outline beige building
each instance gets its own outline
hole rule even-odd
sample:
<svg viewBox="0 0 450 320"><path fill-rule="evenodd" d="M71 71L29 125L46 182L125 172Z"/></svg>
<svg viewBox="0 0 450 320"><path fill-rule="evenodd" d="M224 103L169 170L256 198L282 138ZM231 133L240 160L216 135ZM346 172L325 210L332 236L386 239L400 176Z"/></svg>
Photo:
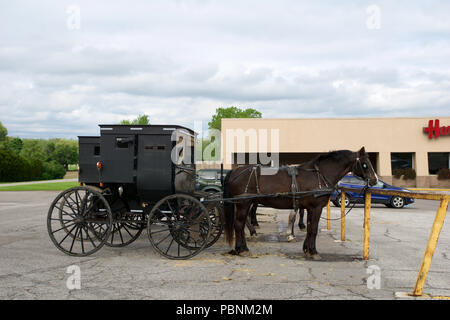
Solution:
<svg viewBox="0 0 450 320"><path fill-rule="evenodd" d="M425 118L332 118L310 119L222 119L222 160L225 168L231 168L239 159L239 163L270 163L270 156L278 155L280 165L305 162L322 153L334 150L347 149L357 151L364 145L369 155L375 169L380 177L388 183L400 184L407 183L393 178L393 170L401 168L413 168L416 172L417 176L415 181L409 181L409 186L424 187L434 187L439 186L436 174L440 168L449 168L450 158L450 117L429 117Z"/></svg>

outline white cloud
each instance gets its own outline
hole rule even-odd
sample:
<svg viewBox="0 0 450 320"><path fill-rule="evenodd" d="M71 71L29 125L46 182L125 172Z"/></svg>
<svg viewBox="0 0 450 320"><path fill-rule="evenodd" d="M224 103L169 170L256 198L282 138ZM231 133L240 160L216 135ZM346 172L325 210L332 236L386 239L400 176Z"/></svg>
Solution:
<svg viewBox="0 0 450 320"><path fill-rule="evenodd" d="M81 134L98 134L98 123L112 123L146 113L153 123L171 123L192 126L195 120L208 121L217 107L235 105L258 108L267 117L419 116L449 115L450 57L450 4L442 1L377 1L381 16L381 29L371 30L366 27L367 8L372 2L336 1L311 2L294 0L272 1L215 1L211 0L151 1L95 1L16 1L3 4L0 13L0 119L12 135L27 137L75 136ZM77 4L82 12L80 30L69 30L66 26L67 6Z"/></svg>

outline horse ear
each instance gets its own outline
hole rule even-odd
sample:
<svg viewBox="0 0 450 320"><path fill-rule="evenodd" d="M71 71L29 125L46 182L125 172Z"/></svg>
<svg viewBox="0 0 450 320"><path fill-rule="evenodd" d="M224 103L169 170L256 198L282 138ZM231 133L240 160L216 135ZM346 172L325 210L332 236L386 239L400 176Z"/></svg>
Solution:
<svg viewBox="0 0 450 320"><path fill-rule="evenodd" d="M361 156L364 154L365 154L365 147L364 146L358 151L358 155Z"/></svg>

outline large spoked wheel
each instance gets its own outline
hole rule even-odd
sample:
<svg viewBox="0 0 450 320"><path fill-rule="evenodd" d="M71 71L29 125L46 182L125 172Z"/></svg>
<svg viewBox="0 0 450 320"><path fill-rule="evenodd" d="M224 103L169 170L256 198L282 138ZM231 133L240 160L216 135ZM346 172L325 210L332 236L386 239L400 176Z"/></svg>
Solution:
<svg viewBox="0 0 450 320"><path fill-rule="evenodd" d="M104 196L98 191L92 188L86 187L75 187L62 192L58 195L49 208L47 220L47 227L50 238L57 248L68 255L77 256L87 256L97 251L103 246L110 235L112 224L112 214L110 206Z"/></svg>
<svg viewBox="0 0 450 320"><path fill-rule="evenodd" d="M220 205L215 205L213 206L209 206L207 207L212 227L211 233L207 244L206 247L207 248L213 245L220 237L223 231L222 222L223 211L223 207Z"/></svg>
<svg viewBox="0 0 450 320"><path fill-rule="evenodd" d="M207 246L210 238L211 230L211 223L210 214L203 204L198 200L192 196L181 194L175 194L166 197L157 202L151 211L149 215L147 226L149 240L156 251L162 255L170 259L187 259L196 255Z"/></svg>
<svg viewBox="0 0 450 320"><path fill-rule="evenodd" d="M126 204L122 199L116 198L111 205L111 208L114 215L113 224L110 236L105 244L111 247L123 247L128 245L138 239L141 234L143 230L142 226L144 223L144 215L129 212L128 206Z"/></svg>

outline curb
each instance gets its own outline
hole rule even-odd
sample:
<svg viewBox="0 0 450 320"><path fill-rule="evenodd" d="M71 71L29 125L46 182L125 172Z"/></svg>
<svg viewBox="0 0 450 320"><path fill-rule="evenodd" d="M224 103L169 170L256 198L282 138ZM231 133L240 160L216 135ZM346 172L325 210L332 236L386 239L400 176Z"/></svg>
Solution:
<svg viewBox="0 0 450 320"><path fill-rule="evenodd" d="M446 188L408 188L409 190L424 191L450 191L450 189Z"/></svg>

